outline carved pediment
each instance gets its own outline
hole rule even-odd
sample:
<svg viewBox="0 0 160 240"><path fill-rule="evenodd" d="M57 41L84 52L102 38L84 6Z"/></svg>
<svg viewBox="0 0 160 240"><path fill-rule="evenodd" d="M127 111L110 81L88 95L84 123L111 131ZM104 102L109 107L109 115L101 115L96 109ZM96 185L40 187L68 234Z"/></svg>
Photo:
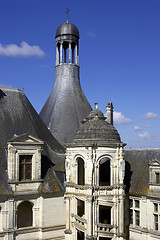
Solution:
<svg viewBox="0 0 160 240"><path fill-rule="evenodd" d="M160 159L153 159L149 161L149 165L152 166L150 165L155 166L160 166Z"/></svg>
<svg viewBox="0 0 160 240"><path fill-rule="evenodd" d="M13 138L8 141L8 145L9 143L13 145L16 144L34 144L32 145L36 144L41 145L45 143L40 139L33 136L27 133L25 133L21 135L17 135L15 134Z"/></svg>

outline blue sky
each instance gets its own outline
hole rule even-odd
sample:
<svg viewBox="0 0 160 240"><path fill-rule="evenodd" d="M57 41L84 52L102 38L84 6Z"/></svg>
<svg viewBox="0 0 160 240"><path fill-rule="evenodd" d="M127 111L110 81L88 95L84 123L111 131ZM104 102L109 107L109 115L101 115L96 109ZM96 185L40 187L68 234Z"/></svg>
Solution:
<svg viewBox="0 0 160 240"><path fill-rule="evenodd" d="M127 147L160 147L160 40L160 0L53 0L0 0L0 85L19 89L24 88L25 93L37 111L38 113L44 104L52 89L54 84L55 74L55 33L58 26L66 21L66 16L65 12L67 7L71 10L69 16L69 21L76 25L80 32L80 76L82 89L93 108L96 101L99 103L99 109L105 113L105 109L108 101L112 101L114 106L115 114L115 125L121 135L122 141L127 143Z"/></svg>

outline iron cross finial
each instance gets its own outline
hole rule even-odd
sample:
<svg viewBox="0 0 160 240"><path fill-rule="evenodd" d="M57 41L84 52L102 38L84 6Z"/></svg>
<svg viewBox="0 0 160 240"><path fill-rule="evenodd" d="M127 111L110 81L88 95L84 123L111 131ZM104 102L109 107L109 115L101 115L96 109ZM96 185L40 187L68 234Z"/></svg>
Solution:
<svg viewBox="0 0 160 240"><path fill-rule="evenodd" d="M68 22L68 14L70 10L70 9L67 8L67 12L66 10L67 16L67 24Z"/></svg>

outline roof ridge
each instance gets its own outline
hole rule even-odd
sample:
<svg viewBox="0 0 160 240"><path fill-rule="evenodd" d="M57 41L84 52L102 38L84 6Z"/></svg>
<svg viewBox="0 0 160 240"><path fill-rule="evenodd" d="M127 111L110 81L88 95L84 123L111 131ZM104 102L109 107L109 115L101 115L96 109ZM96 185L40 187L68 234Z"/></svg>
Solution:
<svg viewBox="0 0 160 240"><path fill-rule="evenodd" d="M7 90L15 92L23 92L23 89L14 88L8 87L6 87L0 86L0 89L5 90Z"/></svg>

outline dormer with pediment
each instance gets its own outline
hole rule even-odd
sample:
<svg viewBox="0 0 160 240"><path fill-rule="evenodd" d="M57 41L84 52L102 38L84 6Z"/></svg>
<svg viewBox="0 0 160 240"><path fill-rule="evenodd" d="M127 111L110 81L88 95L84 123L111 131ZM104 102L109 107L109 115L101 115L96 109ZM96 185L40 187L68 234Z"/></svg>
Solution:
<svg viewBox="0 0 160 240"><path fill-rule="evenodd" d="M41 140L29 134L24 133L26 134L18 135L14 135L14 137L7 142L8 146L8 162L7 166L8 174L8 182L12 188L12 191L16 192L23 191L23 192L28 191L36 191L42 181L41 176L41 158L42 148L44 144L45 143Z"/></svg>
<svg viewBox="0 0 160 240"><path fill-rule="evenodd" d="M156 187L158 187L159 186L160 188L160 159L152 159L151 161L150 159L149 166L149 173L150 185L152 185Z"/></svg>

